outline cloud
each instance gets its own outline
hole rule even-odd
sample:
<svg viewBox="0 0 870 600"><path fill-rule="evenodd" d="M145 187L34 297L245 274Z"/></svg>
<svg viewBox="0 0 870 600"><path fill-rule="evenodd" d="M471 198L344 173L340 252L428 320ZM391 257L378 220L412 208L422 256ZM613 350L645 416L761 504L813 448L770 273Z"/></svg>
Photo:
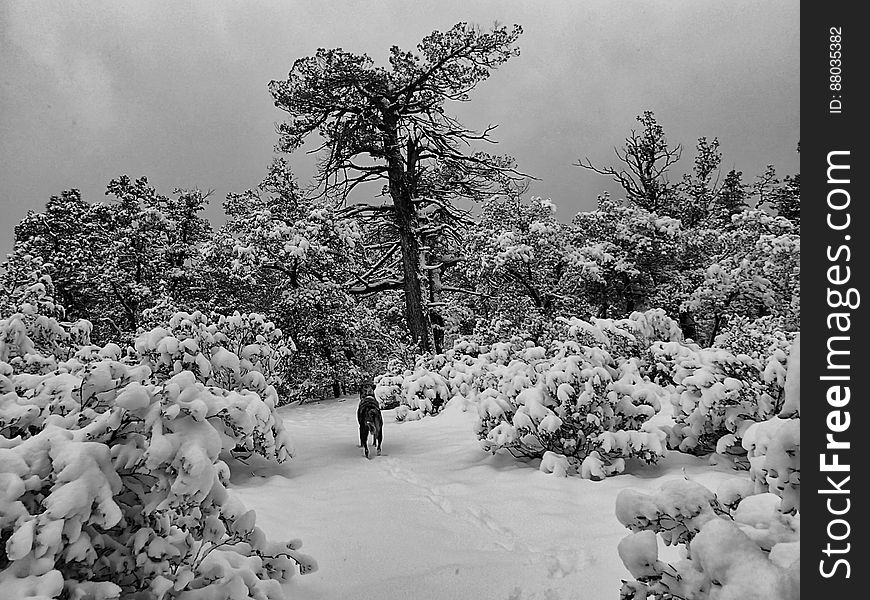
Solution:
<svg viewBox="0 0 870 600"><path fill-rule="evenodd" d="M71 39L69 23L62 11L53 11L47 3L13 2L6 5L6 19L5 33L7 42L16 47L32 60L34 64L45 69L60 96L64 109L68 114L71 122L87 131L94 138L105 132L117 122L119 111L112 75L104 57Z"/></svg>
<svg viewBox="0 0 870 600"><path fill-rule="evenodd" d="M461 19L487 26L494 21L523 24L522 52L481 85L468 104L449 108L470 128L497 123L495 152L515 155L521 169L541 178L530 192L556 200L564 217L593 206L599 191L612 188L606 179L570 165L585 155L597 164L607 164L642 110L653 109L672 142L685 144L687 165L697 136L719 136L728 167L735 166L750 177L774 162L784 174L798 169L793 149L799 138L799 6L791 0L673 1L659 3L558 0L445 0L413 3L399 0L319 2L276 0L242 3L225 0L71 1L60 2L22 1L0 3L0 180L0 211L16 220L29 208L39 209L48 197L70 187L80 187L86 198L100 199L110 177L146 175L164 194L177 187L215 188L215 204L228 192L250 188L263 176L275 142L274 123L284 118L267 93L268 80L285 77L295 59L312 54L319 47L341 47L383 61L391 44L410 49L433 29L446 29ZM301 179L310 177L314 158L298 153L288 159ZM11 226L0 230L0 252L9 246Z"/></svg>

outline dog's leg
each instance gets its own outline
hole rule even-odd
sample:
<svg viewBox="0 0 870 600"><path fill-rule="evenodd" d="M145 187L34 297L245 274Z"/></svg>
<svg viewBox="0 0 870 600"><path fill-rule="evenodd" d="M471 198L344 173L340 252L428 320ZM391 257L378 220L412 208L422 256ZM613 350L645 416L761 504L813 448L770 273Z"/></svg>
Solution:
<svg viewBox="0 0 870 600"><path fill-rule="evenodd" d="M365 455L368 459L369 454L367 442L368 436L368 429L365 423L360 423L360 446L364 448Z"/></svg>
<svg viewBox="0 0 870 600"><path fill-rule="evenodd" d="M383 433L382 426L377 428L377 455L381 456L382 435Z"/></svg>
<svg viewBox="0 0 870 600"><path fill-rule="evenodd" d="M377 443L378 435L376 426L373 422L369 421L367 422L368 434L371 434L373 446L377 446L378 441ZM379 450L377 454L380 454Z"/></svg>

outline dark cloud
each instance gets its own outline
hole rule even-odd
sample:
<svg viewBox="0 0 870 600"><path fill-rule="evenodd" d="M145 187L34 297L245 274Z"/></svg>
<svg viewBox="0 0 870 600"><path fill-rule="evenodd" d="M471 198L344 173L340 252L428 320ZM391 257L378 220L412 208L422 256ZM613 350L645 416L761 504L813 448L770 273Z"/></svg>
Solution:
<svg viewBox="0 0 870 600"><path fill-rule="evenodd" d="M50 195L78 186L89 199L100 200L108 180L120 174L145 175L165 194L177 187L215 189L216 203L227 193L255 185L265 171L275 142L274 123L282 118L265 89L269 80L285 76L295 58L313 53L318 47L341 47L382 59L391 44L411 47L432 29L447 29L458 20L523 24L522 53L481 86L472 101L454 111L472 128L497 123L498 152L515 155L522 169L540 178L530 193L554 198L564 216L593 207L598 192L613 188L606 180L571 165L581 156L606 165L642 110L654 110L672 140L691 148L697 136L719 136L727 168L737 167L751 176L772 162L784 173L798 170L799 112L799 5L791 0L710 2L695 0L659 2L498 1L268 2L245 3L204 0L185 2L8 2L0 8L0 199L0 250L10 247L13 225L29 209L40 209ZM311 176L312 158L301 155L290 158L301 179Z"/></svg>

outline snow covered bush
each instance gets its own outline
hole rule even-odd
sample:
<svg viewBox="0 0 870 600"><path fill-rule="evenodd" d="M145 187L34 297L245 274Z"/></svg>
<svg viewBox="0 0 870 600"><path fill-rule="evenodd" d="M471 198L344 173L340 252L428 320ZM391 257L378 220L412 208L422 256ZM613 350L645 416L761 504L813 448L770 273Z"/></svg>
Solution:
<svg viewBox="0 0 870 600"><path fill-rule="evenodd" d="M40 353L40 344L30 335L47 330L55 332L57 339L72 339L81 327L68 327L51 318L29 318L26 305L0 321L4 341L0 369L0 571L0 597L81 598L207 598L211 599L282 598L281 584L298 569L304 573L316 568L314 561L298 551L301 542L271 543L255 524L255 516L226 490L230 469L221 457L240 447L281 462L293 454L289 438L274 413L274 398L243 388L231 390L202 383L193 370L159 373L165 362L152 365L147 357L122 357L118 345L84 346L77 352L52 358ZM52 365L33 373L32 364Z"/></svg>
<svg viewBox="0 0 870 600"><path fill-rule="evenodd" d="M593 318L588 321L576 318L558 320L561 327L554 330L554 339L573 339L582 344L605 348L618 357L643 356L652 344L658 342L679 342L683 340L682 332L677 322L672 319L661 309L651 309L643 312L636 311L623 319L605 319Z"/></svg>
<svg viewBox="0 0 870 600"><path fill-rule="evenodd" d="M398 407L401 403L401 393L406 371L401 360L394 359L388 362L386 372L374 378L375 390L375 396L379 403L382 409L392 409Z"/></svg>
<svg viewBox="0 0 870 600"><path fill-rule="evenodd" d="M785 402L778 416L766 421L752 425L747 431L742 441L742 445L747 452L750 465L750 474L757 492L771 491L783 498L782 509L785 513L800 510L800 335L795 338L788 360L788 370L785 383Z"/></svg>
<svg viewBox="0 0 870 600"><path fill-rule="evenodd" d="M700 484L687 480L668 480L655 495L624 489L617 498L616 516L632 533L620 542L618 550L624 564L635 579L623 582L621 597L626 600L663 600L670 599L701 600L709 598L774 599L786 600L799 597L800 569L800 539L799 484L800 480L799 389L799 335L790 352L785 385L786 397L780 417L752 425L742 440L752 463L749 479L735 478L724 482L715 494ZM671 564L659 559L658 536L665 545L682 546L681 559Z"/></svg>
<svg viewBox="0 0 870 600"><path fill-rule="evenodd" d="M481 354L482 368L472 378L471 386L478 400L478 434L483 448L494 453L502 448L517 456L542 457L548 452L564 456L582 477L596 479L624 471L625 458L638 458L652 463L662 454L664 434L654 429L645 429L644 423L660 409L659 398L663 391L642 374L642 361L638 358L655 339L681 340L680 328L661 311L651 310L644 313L635 312L626 319L560 319L547 348L530 343L493 344L489 351Z"/></svg>
<svg viewBox="0 0 870 600"><path fill-rule="evenodd" d="M150 367L155 378L166 379L184 371L192 372L198 382L228 390L250 390L269 397L277 405L278 399L276 390L283 365L294 348L292 340L287 339L279 329L262 315L254 313L225 315L219 314L206 315L198 311L191 313L179 311L169 315L164 322L139 335L134 342L135 351L142 363Z"/></svg>
<svg viewBox="0 0 870 600"><path fill-rule="evenodd" d="M476 431L484 450L494 453L502 449L517 457L543 458L548 453L563 456L580 476L597 479L624 470L625 459L635 457L653 463L663 452L664 433L643 427L645 422L660 409L661 388L644 377L641 357L654 340L682 340L678 325L661 311L653 310L644 313L636 312L626 319L558 319L548 330L545 345L517 336L505 342L486 344L461 338L444 354L421 356L414 368L400 374L388 374L379 378L376 394L383 401L397 396L400 403L396 418L406 420L437 412L446 401L458 395L476 403L478 415Z"/></svg>
<svg viewBox="0 0 870 600"><path fill-rule="evenodd" d="M80 344L89 342L90 323L83 320L63 325L57 319L63 318L65 309L54 301L52 279L47 275L33 273L28 282L15 288L7 299L0 321L0 361L7 362L19 372L40 373L55 369L58 361L68 357L74 353Z"/></svg>
<svg viewBox="0 0 870 600"><path fill-rule="evenodd" d="M733 461L739 469L748 466L741 442L747 429L755 423L768 420L778 413L782 404L788 351L792 336L783 332L779 321L763 318L753 322L738 320L717 339L717 346L709 348L675 342L656 342L651 345L647 374L662 385L670 386L673 391L671 398L674 409L674 425L668 429L668 446L681 451L700 455L714 453Z"/></svg>
<svg viewBox="0 0 870 600"><path fill-rule="evenodd" d="M405 380L403 388L404 393L410 407L419 409L425 414L436 414L440 411L451 396L447 382L437 371L424 368L416 368Z"/></svg>
<svg viewBox="0 0 870 600"><path fill-rule="evenodd" d="M773 494L756 494L742 498L735 509L730 510L720 497L733 499L735 484L726 484L717 495L699 484L686 480L675 480L664 483L658 493L651 495L624 489L617 498L616 516L631 532L618 546L619 555L634 580L624 581L620 597L626 600L667 600L671 599L702 600L710 598L769 599L789 600L798 597L800 517L783 513L780 498ZM658 536L665 544L682 547L682 558L672 563L659 560Z"/></svg>
<svg viewBox="0 0 870 600"><path fill-rule="evenodd" d="M492 375L496 378L495 385L481 390L478 396L478 419L476 429L483 448L493 453L503 449L514 455L541 458L548 451L565 456L578 466L582 477L597 479L623 470L625 458L636 457L653 463L663 452L663 434L658 431L642 431L642 424L659 410L659 387L641 377L636 358L617 361L604 349L582 345L572 340L552 342L549 348L530 345L516 353L504 364L493 363ZM482 360L489 361L496 357L485 354Z"/></svg>
<svg viewBox="0 0 870 600"><path fill-rule="evenodd" d="M402 369L401 361L394 361L387 372L375 378L375 395L384 409L398 406L397 420L413 420L428 415L438 414L448 401L458 394L465 395L471 393L471 383L482 374L482 367L478 356L481 346L474 342L461 338L455 342L454 346L441 354L426 354L417 358L412 369Z"/></svg>

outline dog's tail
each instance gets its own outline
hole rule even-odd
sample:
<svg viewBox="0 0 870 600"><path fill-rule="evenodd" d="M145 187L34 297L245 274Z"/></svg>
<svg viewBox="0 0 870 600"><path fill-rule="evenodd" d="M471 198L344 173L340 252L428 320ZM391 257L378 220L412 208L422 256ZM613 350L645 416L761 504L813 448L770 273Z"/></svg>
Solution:
<svg viewBox="0 0 870 600"><path fill-rule="evenodd" d="M369 435L370 435L375 439L377 439L377 427L373 421L366 421L366 426L368 430Z"/></svg>

